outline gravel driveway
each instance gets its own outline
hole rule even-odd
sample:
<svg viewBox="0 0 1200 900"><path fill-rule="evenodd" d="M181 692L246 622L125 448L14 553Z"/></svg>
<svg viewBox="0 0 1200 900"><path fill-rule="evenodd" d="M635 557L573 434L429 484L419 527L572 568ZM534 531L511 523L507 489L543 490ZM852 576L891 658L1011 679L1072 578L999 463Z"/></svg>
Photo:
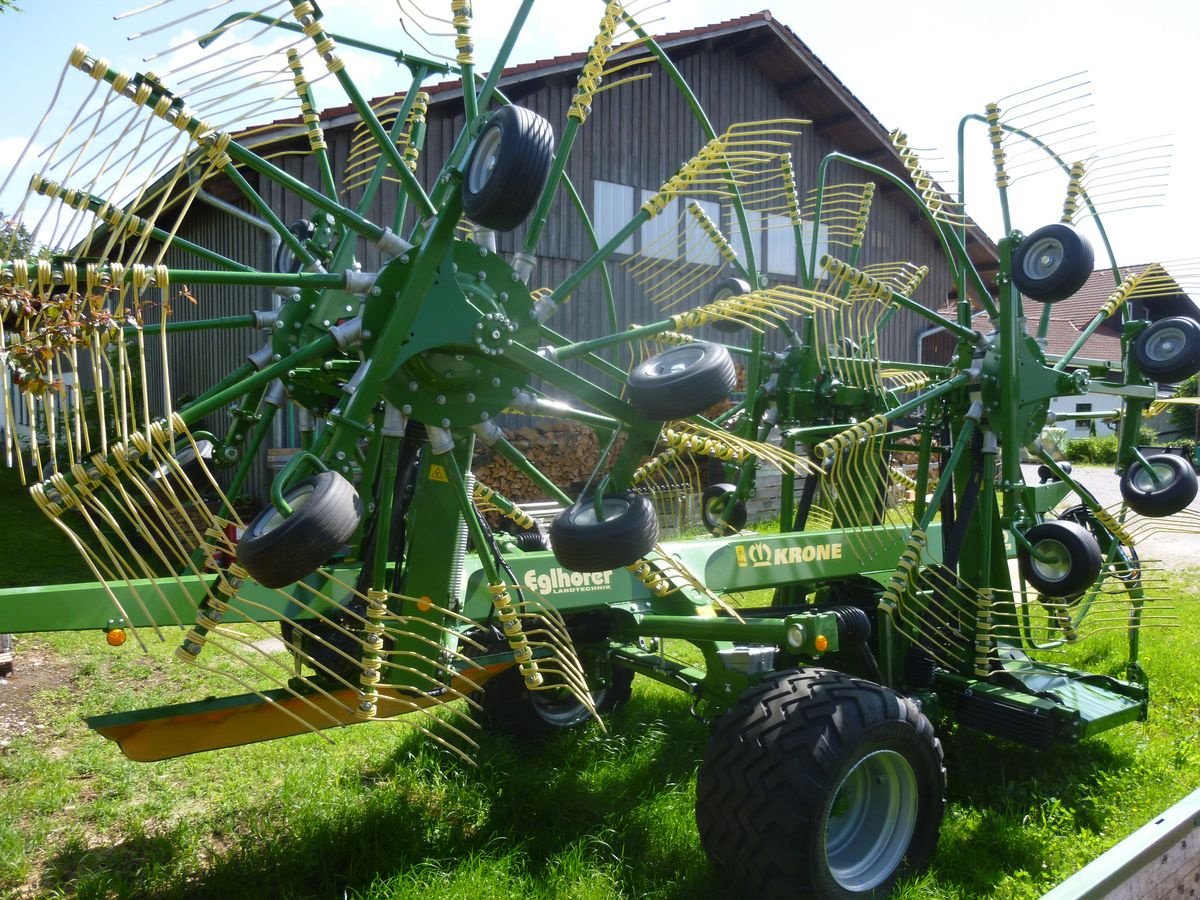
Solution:
<svg viewBox="0 0 1200 900"><path fill-rule="evenodd" d="M1172 533L1154 533L1138 545L1139 554L1143 559L1160 561L1168 568L1200 568L1200 531L1186 534ZM1109 467L1076 466L1071 474L1091 492L1104 507L1109 507L1120 503L1121 499L1118 476ZM1200 494L1188 507L1194 516L1189 516L1185 513L1174 518L1179 523L1190 522L1200 528ZM1037 483L1036 465L1024 467L1027 483ZM1066 505L1074 505L1073 495L1066 500Z"/></svg>

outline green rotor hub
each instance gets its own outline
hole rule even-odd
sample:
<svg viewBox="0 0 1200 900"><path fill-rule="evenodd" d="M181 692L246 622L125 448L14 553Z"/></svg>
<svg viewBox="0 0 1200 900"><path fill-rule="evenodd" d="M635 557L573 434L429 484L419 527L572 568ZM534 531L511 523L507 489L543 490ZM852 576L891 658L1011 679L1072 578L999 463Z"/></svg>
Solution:
<svg viewBox="0 0 1200 900"><path fill-rule="evenodd" d="M515 343L533 346L539 337L533 299L525 285L502 257L471 242L454 241L426 296L418 299L408 296L407 285L410 262L407 254L391 262L380 275L364 313L363 349L370 358L387 359L392 369L382 391L389 402L417 420L443 427L464 427L490 419L504 409L527 383L528 373L508 360L508 350ZM381 333L395 303L420 303L406 340L397 352L376 345L374 335Z"/></svg>

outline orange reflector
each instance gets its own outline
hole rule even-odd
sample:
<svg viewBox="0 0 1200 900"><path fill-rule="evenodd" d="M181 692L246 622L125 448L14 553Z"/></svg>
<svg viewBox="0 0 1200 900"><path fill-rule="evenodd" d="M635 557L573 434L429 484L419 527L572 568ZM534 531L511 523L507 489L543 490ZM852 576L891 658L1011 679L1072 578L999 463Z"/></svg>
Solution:
<svg viewBox="0 0 1200 900"><path fill-rule="evenodd" d="M430 597L426 596L422 596L417 601L417 607L420 612L427 612L432 608L433 603Z"/></svg>
<svg viewBox="0 0 1200 900"><path fill-rule="evenodd" d="M127 637L125 631L120 628L114 628L106 631L106 640L109 645L115 647L123 645Z"/></svg>
<svg viewBox="0 0 1200 900"><path fill-rule="evenodd" d="M815 637L814 642L815 649L819 652L823 652L827 650L829 642L827 637L819 634Z"/></svg>

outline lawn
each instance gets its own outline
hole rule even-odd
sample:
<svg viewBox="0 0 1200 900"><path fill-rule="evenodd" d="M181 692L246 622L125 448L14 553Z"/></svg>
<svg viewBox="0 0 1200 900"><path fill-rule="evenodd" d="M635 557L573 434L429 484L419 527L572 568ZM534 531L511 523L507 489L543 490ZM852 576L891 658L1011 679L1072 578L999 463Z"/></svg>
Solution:
<svg viewBox="0 0 1200 900"><path fill-rule="evenodd" d="M92 577L85 563L57 526L36 508L28 493L28 489L22 485L17 471L0 466L0 534L5 536L4 556L0 568L0 588L48 583L66 583L87 581Z"/></svg>
<svg viewBox="0 0 1200 900"><path fill-rule="evenodd" d="M696 769L707 734L679 693L638 678L631 702L608 721L607 734L593 724L528 747L497 735L481 734L474 767L439 749L405 723L376 723L307 736L151 764L129 762L107 741L86 730L82 716L232 692L229 683L171 660L179 636L172 632L145 655L132 643L111 649L100 633L20 636L17 675L0 697L0 715L22 733L0 736L0 896L111 896L525 898L715 898L728 896L700 849L693 817ZM1200 673L1192 650L1200 641L1200 610L1183 601L1178 627L1147 630L1141 655L1154 687L1151 719L1107 733L1077 746L1038 752L949 726L940 728L949 776L947 815L931 870L900 891L907 898L1034 898L1200 785ZM1075 662L1096 671L1119 672L1122 634L1113 631L1075 648ZM1196 595L1196 573L1173 574L1160 593L1191 601ZM19 533L33 534L32 518Z"/></svg>

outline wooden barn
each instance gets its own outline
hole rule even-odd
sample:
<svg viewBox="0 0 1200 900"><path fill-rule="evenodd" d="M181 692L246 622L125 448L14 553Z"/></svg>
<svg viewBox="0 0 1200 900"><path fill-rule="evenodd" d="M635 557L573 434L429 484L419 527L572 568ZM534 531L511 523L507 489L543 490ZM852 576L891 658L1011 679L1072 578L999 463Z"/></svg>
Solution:
<svg viewBox="0 0 1200 900"><path fill-rule="evenodd" d="M763 12L657 38L694 90L718 133L734 123L784 119L809 119L790 148L801 198L817 183L818 166L826 155L836 150L908 177L886 129L790 28ZM685 100L668 77L660 73L598 95L566 169L602 240L614 233L654 191L706 142ZM622 263L638 252L699 267L720 261L702 254L677 199L677 209L656 217L622 247L608 264L618 306L614 323L597 277L586 280L550 324L560 333L580 340L663 317ZM943 307L952 283L933 232L901 191L883 180L877 188L860 265L905 260L931 269L914 298L931 309ZM230 182L215 178L197 195L178 228L179 236L256 267L270 268L280 241ZM171 385L176 396L197 396L263 346L261 333L227 332L178 335L171 361ZM499 82L506 98L543 115L561 132L584 58L582 53L510 67ZM557 285L592 253L579 217L562 191L549 217L530 287ZM431 88L424 145L415 174L427 185L439 170L464 122L461 84L448 81ZM787 219L752 210L754 252L770 282L796 283L797 264ZM231 315L270 309L279 301L267 288L196 288L197 305L177 304L175 319ZM310 185L320 183L317 163L307 149L304 126L298 118L265 128L276 164ZM357 116L350 106L320 112L333 168L348 183L361 162L355 139ZM878 347L883 359L914 360L929 322L906 310L893 318ZM301 220L313 213L274 183L246 174L283 222ZM389 225L395 216L399 187L386 183L364 214L373 221ZM996 267L996 248L984 235L972 232L967 249L984 275ZM296 446L295 421L289 415L270 439L275 447ZM730 235L730 208L707 197L701 206ZM867 181L864 172L839 163L830 172L830 183ZM508 254L518 247L523 229L498 235L498 250ZM358 257L364 272L379 267L378 249L364 245ZM204 266L188 253L173 249L165 262L178 267ZM268 482L265 466L250 479L250 493L262 496ZM371 103L383 117L400 103L398 98L380 97ZM342 193L342 201L353 207L362 195L361 182ZM228 424L214 420L212 430L221 434Z"/></svg>

